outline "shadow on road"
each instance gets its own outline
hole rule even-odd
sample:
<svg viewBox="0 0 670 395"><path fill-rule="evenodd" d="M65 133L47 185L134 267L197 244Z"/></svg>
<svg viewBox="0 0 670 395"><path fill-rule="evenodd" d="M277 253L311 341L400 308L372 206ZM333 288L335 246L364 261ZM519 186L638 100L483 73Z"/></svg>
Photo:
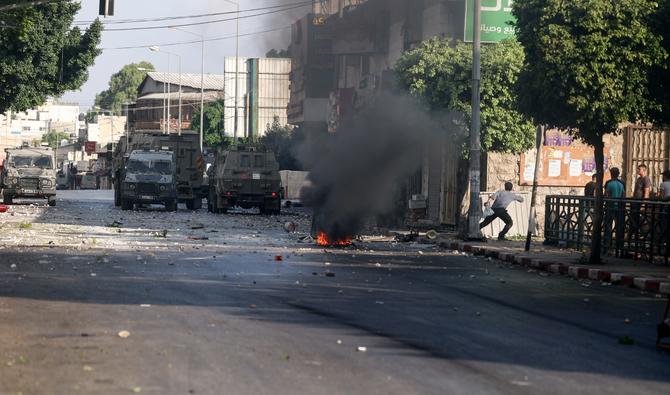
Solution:
<svg viewBox="0 0 670 395"><path fill-rule="evenodd" d="M171 253L143 254L121 253L113 255L69 254L51 251L35 253L31 258L19 253L4 253L0 268L0 297L93 304L139 305L143 304L209 308L254 320L288 323L303 328L348 327L398 342L398 353L408 352L400 344L424 352L426 356L460 362L482 361L506 365L517 365L559 372L584 373L670 383L667 365L670 356L654 351L652 345L654 316L644 316L648 312L655 313L659 302L608 289L580 289L568 280L552 279L557 285L541 285L545 279L519 272L505 283L498 281L501 270L484 262L475 264L465 258L455 258L449 265L436 257L408 258L406 254L370 254L353 258L348 253L325 254L316 249L301 256L288 257L291 263L276 263L267 253L233 258L234 250L222 256ZM635 346L618 345L616 340L625 335L638 339ZM624 326L622 317L630 317L635 324ZM581 301L586 295L594 301L590 305ZM18 269L10 270L8 262L17 262ZM481 277L481 281L467 281L474 275ZM375 260L385 262L381 268L374 265ZM323 259L330 260L330 265L324 268ZM41 254L43 263L33 261ZM484 270L492 272L485 278Z"/></svg>

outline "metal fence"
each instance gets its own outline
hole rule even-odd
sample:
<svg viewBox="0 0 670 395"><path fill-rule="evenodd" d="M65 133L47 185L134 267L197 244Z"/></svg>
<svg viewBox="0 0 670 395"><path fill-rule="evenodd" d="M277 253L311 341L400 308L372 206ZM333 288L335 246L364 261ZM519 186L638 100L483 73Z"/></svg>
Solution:
<svg viewBox="0 0 670 395"><path fill-rule="evenodd" d="M603 252L622 257L642 257L651 261L662 257L667 265L670 258L670 202L626 199L605 199L604 204L602 232L602 244ZM565 196L554 195L546 197L545 208L545 244L581 249L591 246L593 231L593 214L595 206L595 198L579 196Z"/></svg>

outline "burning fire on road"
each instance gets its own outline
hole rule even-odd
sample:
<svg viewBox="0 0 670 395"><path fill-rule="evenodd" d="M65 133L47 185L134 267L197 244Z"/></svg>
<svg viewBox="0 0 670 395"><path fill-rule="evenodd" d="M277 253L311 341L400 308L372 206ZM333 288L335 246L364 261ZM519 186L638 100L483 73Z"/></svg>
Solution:
<svg viewBox="0 0 670 395"><path fill-rule="evenodd" d="M337 239L333 239L329 238L325 232L318 232L316 240L317 245L327 247L345 247L353 245L353 238L347 237Z"/></svg>

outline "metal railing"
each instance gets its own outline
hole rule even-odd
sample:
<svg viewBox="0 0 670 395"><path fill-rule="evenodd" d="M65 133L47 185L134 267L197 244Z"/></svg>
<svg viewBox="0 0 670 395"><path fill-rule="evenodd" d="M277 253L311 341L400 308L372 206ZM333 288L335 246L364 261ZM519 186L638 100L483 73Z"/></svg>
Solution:
<svg viewBox="0 0 670 395"><path fill-rule="evenodd" d="M604 199L602 234L602 244L603 252L622 257L637 256L652 261L658 258L664 258L666 265L670 260L670 203L650 200L616 199ZM593 234L593 214L595 206L595 197L551 195L546 197L545 206L545 244L578 249L590 248Z"/></svg>

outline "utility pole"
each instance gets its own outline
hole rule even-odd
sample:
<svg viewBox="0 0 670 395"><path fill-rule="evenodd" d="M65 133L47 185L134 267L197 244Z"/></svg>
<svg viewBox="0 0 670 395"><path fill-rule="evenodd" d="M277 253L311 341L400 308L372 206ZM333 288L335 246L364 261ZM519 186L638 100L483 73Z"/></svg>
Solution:
<svg viewBox="0 0 670 395"><path fill-rule="evenodd" d="M479 227L481 216L480 192L481 188L480 175L480 153L481 149L480 134L480 91L481 69L481 28L480 24L481 0L474 0L473 44L472 98L472 115L470 135L470 154L469 167L470 189L470 203L468 217L468 226L467 239L483 239Z"/></svg>
<svg viewBox="0 0 670 395"><path fill-rule="evenodd" d="M534 174L532 190L528 229L525 247L526 252L530 251L533 230L533 226L535 222L536 212L536 200L538 184L538 180L541 158L541 154L542 142L544 130L544 126L538 126L536 132L536 154Z"/></svg>
<svg viewBox="0 0 670 395"><path fill-rule="evenodd" d="M239 77L238 73L239 61L239 0L235 4L237 4L236 25L236 44L235 67L235 81L234 118L234 144L237 144L238 122L238 107L239 85Z"/></svg>

